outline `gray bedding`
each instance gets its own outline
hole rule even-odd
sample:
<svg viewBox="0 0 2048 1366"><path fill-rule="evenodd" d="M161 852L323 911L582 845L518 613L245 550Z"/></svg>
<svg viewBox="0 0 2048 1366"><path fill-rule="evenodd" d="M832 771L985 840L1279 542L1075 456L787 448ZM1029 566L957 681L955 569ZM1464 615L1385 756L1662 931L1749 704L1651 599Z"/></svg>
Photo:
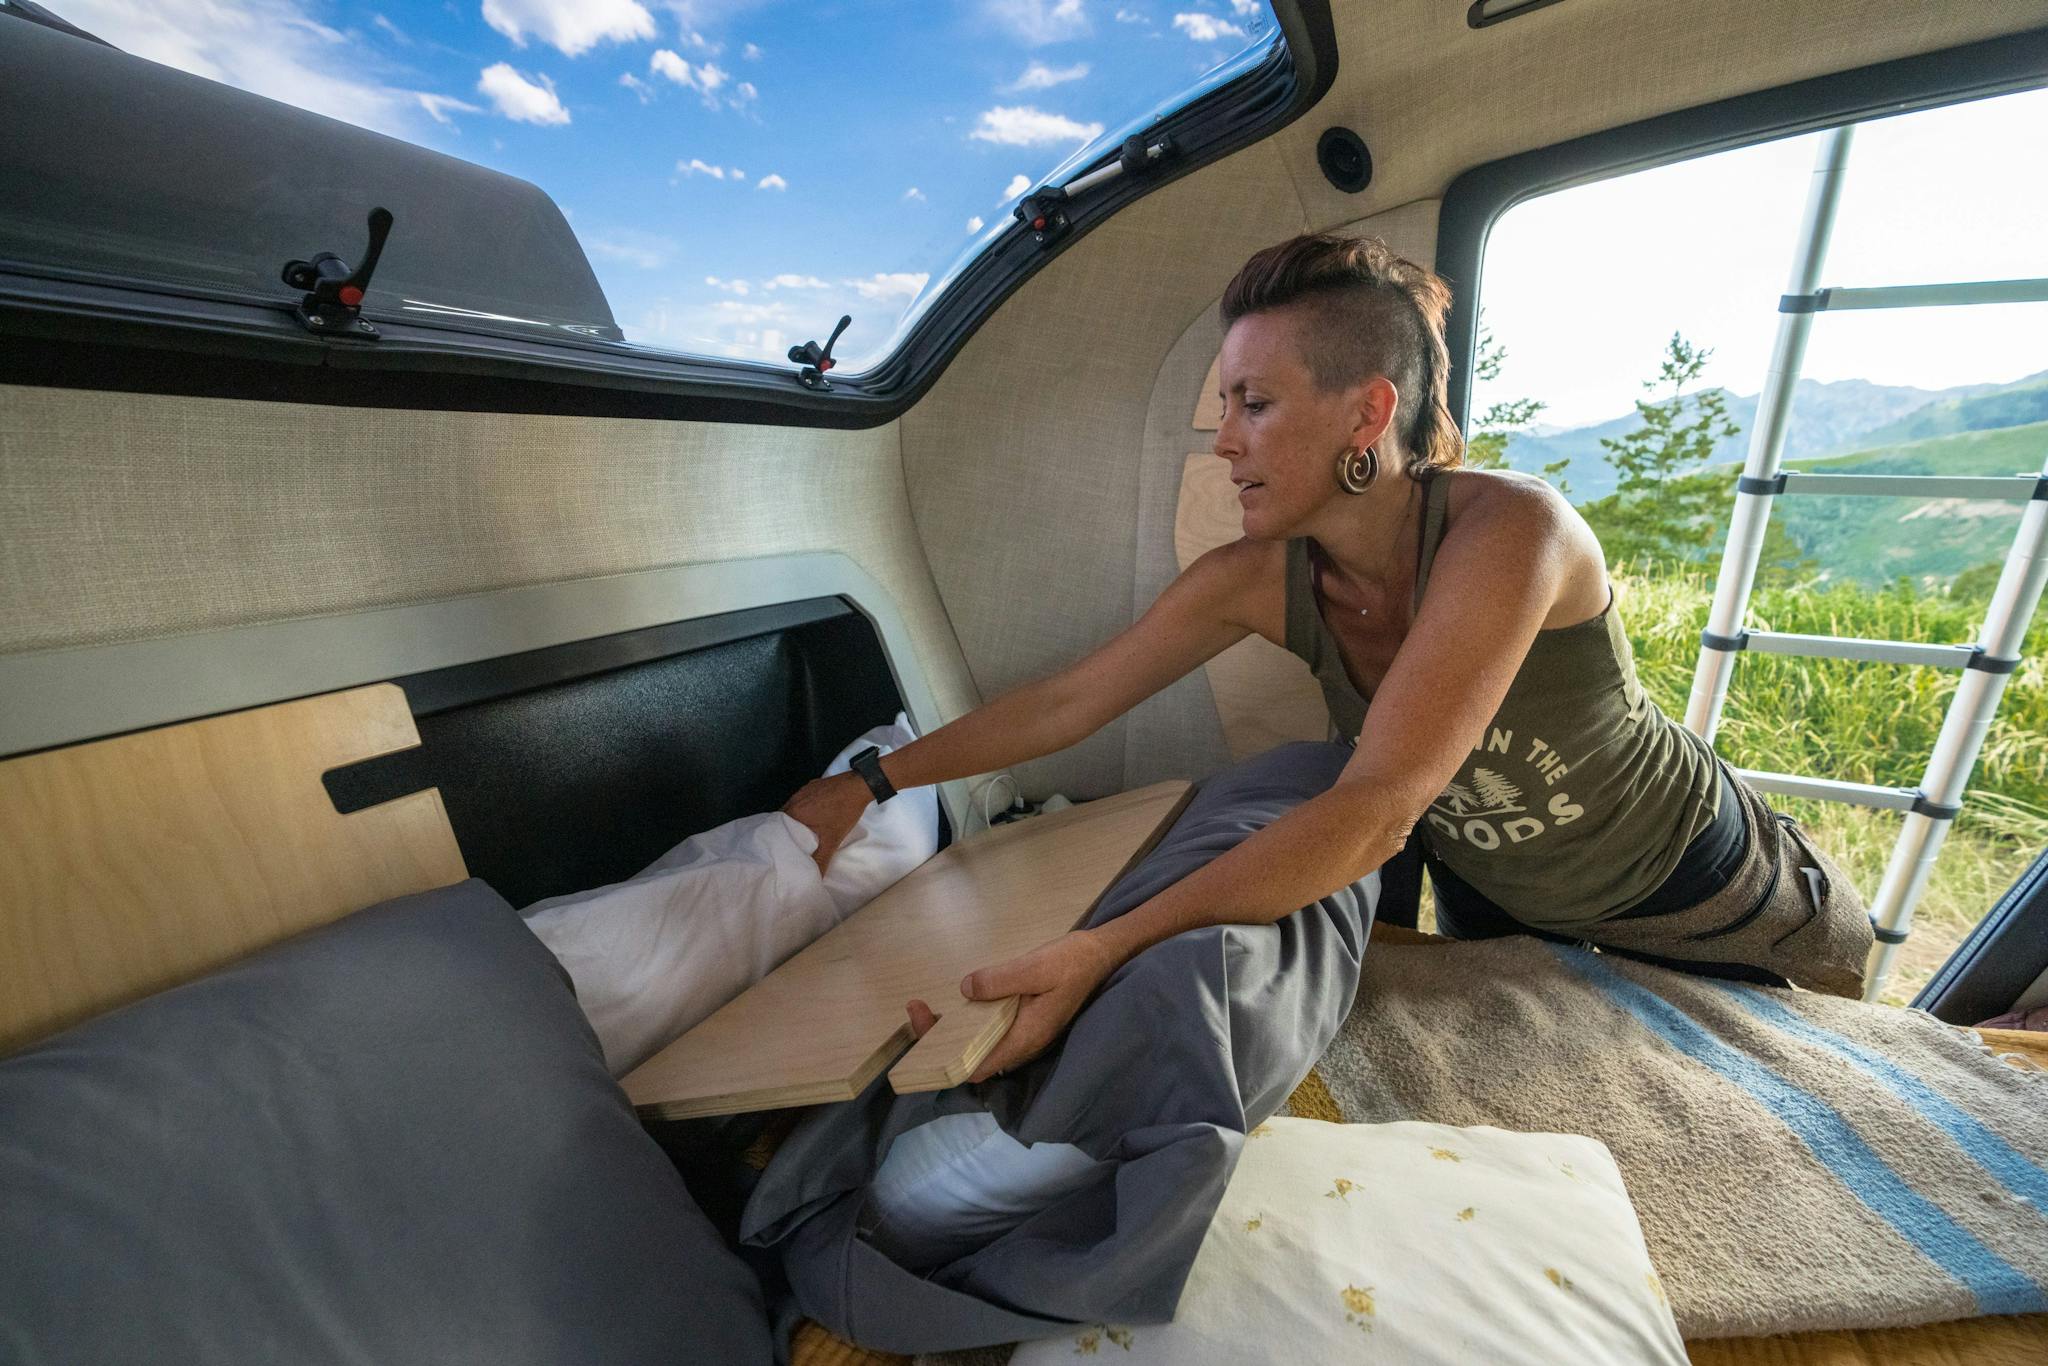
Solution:
<svg viewBox="0 0 2048 1366"><path fill-rule="evenodd" d="M769 1319L756 1280L720 1240L613 1081L558 964L497 894L473 881L375 907L0 1060L0 1359L12 1363L492 1363L768 1362Z"/></svg>
<svg viewBox="0 0 2048 1366"><path fill-rule="evenodd" d="M1377 891L1376 875L1323 898L1275 924L1218 926L1182 934L1137 956L1117 972L1078 1017L1062 1045L1003 1078L931 1094L896 1097L882 1079L856 1100L812 1112L781 1147L749 1200L742 1231L747 1243L779 1251L798 1311L860 1345L897 1352L942 1351L1049 1335L1086 1322L1156 1323L1171 1318L1190 1266L1249 1129L1278 1110L1343 1023L1355 991ZM858 1226L866 1186L896 1136L939 1115L985 1109L1022 1143L1072 1143L1106 1164L1097 1179L978 1250L917 1275L862 1239ZM1208 779L1159 846L1107 893L1089 923L1101 923L1134 908L1334 782L1351 752L1332 744L1283 745Z"/></svg>

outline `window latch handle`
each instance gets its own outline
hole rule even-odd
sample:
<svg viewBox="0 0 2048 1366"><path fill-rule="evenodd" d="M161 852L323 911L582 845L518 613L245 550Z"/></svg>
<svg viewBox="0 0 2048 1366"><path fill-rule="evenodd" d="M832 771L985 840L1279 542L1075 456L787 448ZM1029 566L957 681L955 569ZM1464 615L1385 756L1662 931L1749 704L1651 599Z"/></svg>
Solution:
<svg viewBox="0 0 2048 1366"><path fill-rule="evenodd" d="M375 339L379 334L375 327L362 319L359 310L395 219L385 207L373 208L368 217L369 244L359 266L352 270L335 252L321 252L309 260L292 260L283 267L281 278L288 287L304 291L303 298L292 307L295 315L308 330L321 335Z"/></svg>
<svg viewBox="0 0 2048 1366"><path fill-rule="evenodd" d="M823 375L837 364L831 354L833 347L852 321L851 315L843 315L822 348L814 339L799 346L791 346L787 354L790 361L804 367L796 378L807 387L818 390L828 390L831 386Z"/></svg>

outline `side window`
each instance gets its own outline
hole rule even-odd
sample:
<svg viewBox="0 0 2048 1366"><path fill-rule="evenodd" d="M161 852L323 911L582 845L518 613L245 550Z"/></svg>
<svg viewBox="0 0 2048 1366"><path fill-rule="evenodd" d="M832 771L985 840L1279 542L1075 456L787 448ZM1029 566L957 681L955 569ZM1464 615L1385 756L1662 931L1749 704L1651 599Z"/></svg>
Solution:
<svg viewBox="0 0 2048 1366"><path fill-rule="evenodd" d="M1507 210L1492 226L1482 272L1470 461L1540 474L1562 488L1601 538L1645 684L1666 713L1683 718L1700 656L1739 472L1774 406L1767 395L1781 312L1828 133L1760 144L1550 193ZM1866 122L1853 128L1816 282L1833 300L1789 300L1783 306L1812 312L1790 397L1782 469L1797 474L2038 476L2048 455L2048 91L2032 91ZM2020 480L1936 488L1936 496L1773 496L1745 625L1764 632L1962 645L1976 641L2028 496ZM1748 651L1736 655L1716 748L1740 767L1906 789L1921 785L1961 670ZM1883 999L1904 1002L2048 841L2048 627L2035 625L2025 642ZM1877 891L1900 827L1896 812L1860 806L1773 798L1815 827L1868 897ZM1894 287L2008 282L1987 289L1860 294Z"/></svg>

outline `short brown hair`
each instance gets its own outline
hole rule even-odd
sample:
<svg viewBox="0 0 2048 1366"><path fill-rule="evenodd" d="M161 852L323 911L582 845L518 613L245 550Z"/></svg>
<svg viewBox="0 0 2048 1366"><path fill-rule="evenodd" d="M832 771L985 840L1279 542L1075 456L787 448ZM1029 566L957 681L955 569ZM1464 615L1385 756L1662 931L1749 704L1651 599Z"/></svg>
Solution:
<svg viewBox="0 0 2048 1366"><path fill-rule="evenodd" d="M1449 362L1443 327L1452 301L1448 285L1431 271L1395 254L1379 239L1309 233L1265 249L1251 257L1224 290L1220 317L1226 330L1242 316L1299 303L1308 311L1310 325L1303 338L1304 358L1319 389L1329 392L1380 374L1392 381L1406 409L1400 429L1412 476L1462 463L1464 441L1446 405Z"/></svg>

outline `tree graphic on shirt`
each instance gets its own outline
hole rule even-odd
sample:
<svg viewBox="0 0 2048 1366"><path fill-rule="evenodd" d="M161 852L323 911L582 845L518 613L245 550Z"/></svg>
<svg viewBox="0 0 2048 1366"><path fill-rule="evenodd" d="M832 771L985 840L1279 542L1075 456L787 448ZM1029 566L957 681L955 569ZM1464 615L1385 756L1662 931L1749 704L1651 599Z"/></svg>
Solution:
<svg viewBox="0 0 2048 1366"><path fill-rule="evenodd" d="M1443 806L1452 815L1467 815L1481 808L1482 802L1473 792L1458 782L1453 781L1447 786L1433 805Z"/></svg>
<svg viewBox="0 0 2048 1366"><path fill-rule="evenodd" d="M1485 768L1473 768L1471 776L1473 786L1487 805L1489 812L1518 812L1525 809L1517 804L1521 796L1519 789L1493 770Z"/></svg>

